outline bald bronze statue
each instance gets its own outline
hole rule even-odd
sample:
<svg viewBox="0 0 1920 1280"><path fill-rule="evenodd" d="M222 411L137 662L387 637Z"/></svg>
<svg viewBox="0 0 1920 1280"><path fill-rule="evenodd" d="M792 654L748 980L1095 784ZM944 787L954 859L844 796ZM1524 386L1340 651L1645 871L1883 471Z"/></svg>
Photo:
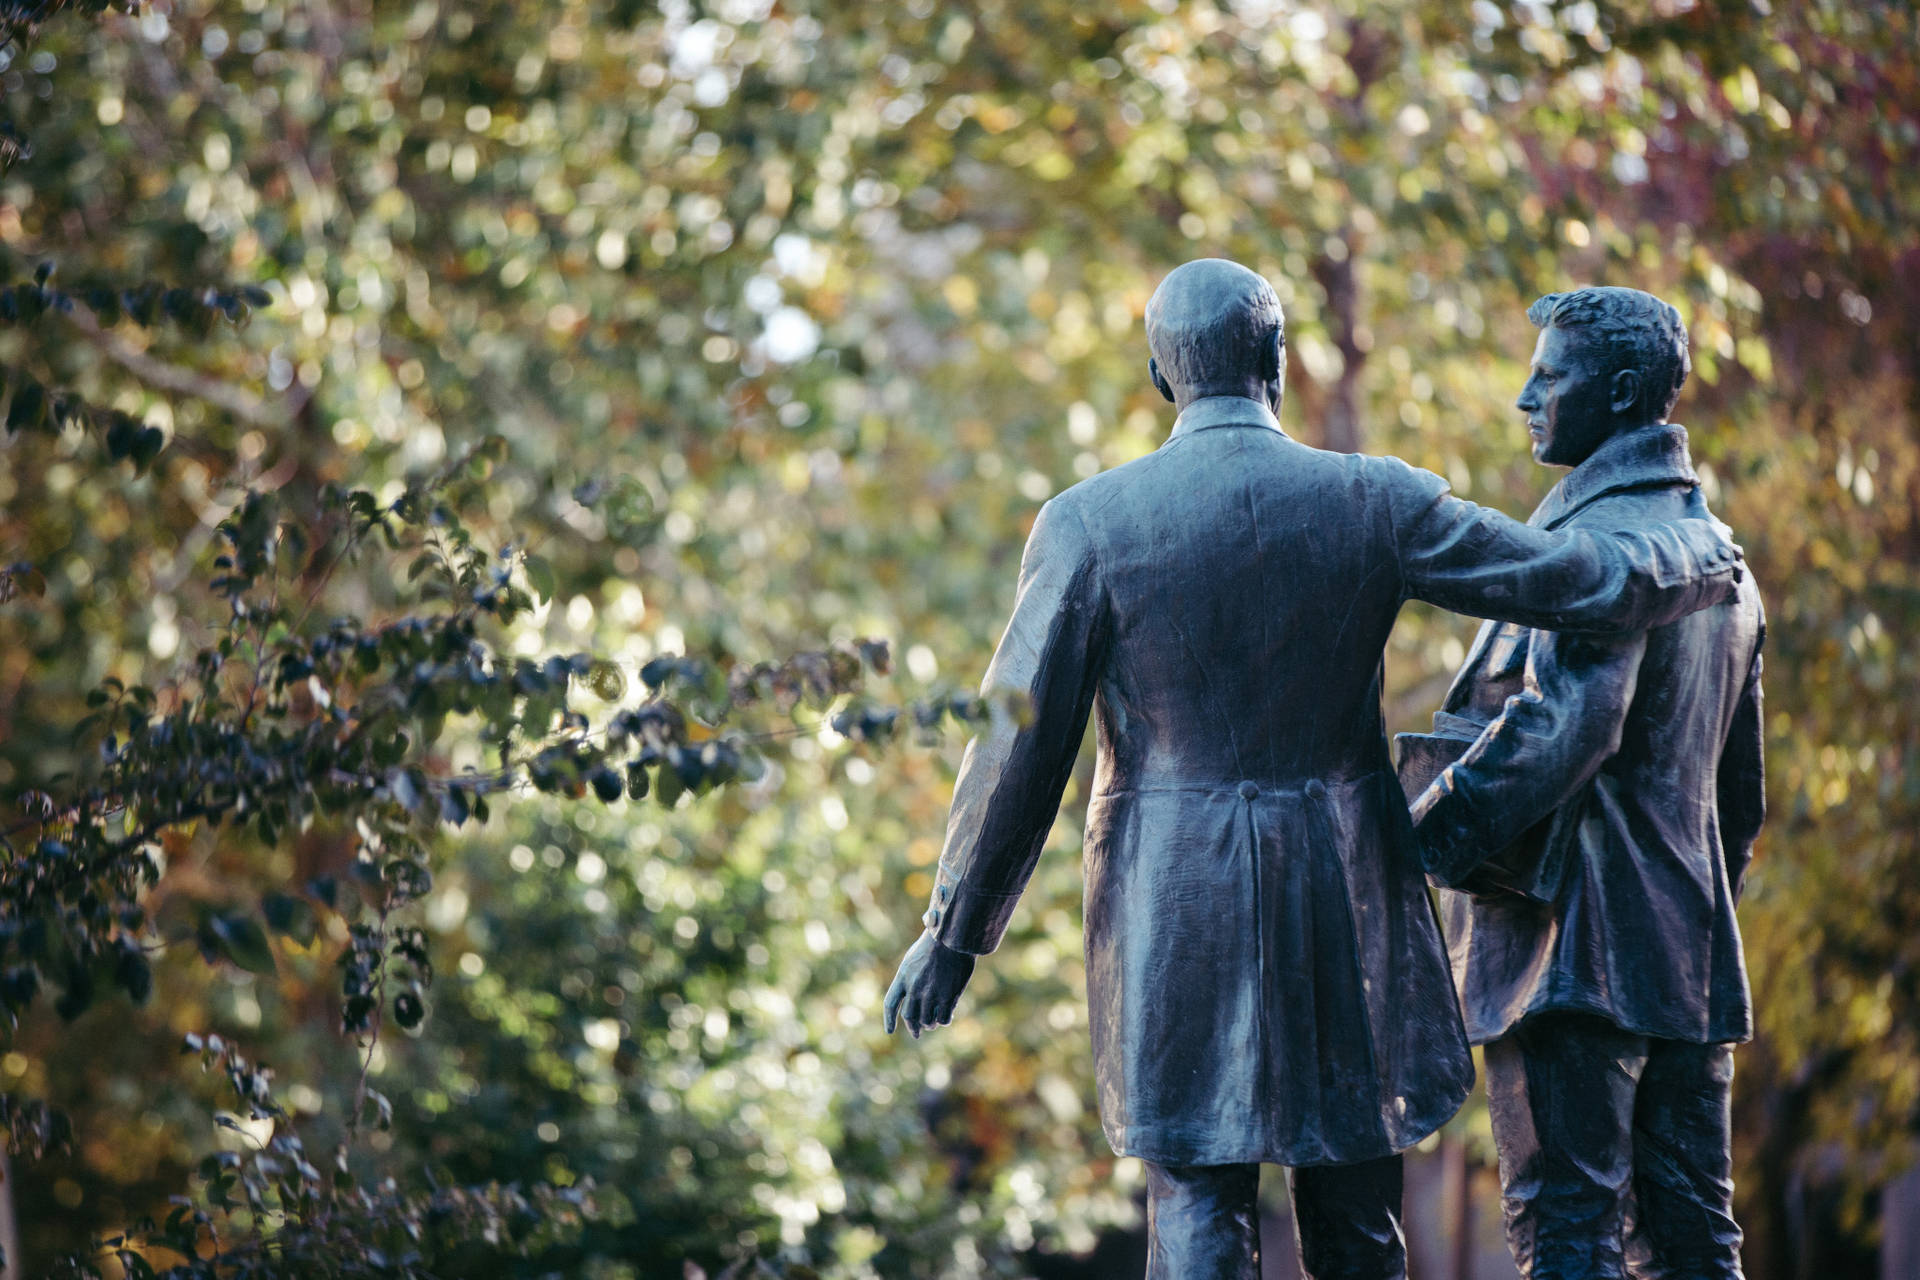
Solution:
<svg viewBox="0 0 1920 1280"><path fill-rule="evenodd" d="M994 950L1041 852L1091 713L1099 741L1084 840L1086 965L1099 1109L1112 1150L1147 1162L1153 1280L1251 1280L1258 1275L1255 1193L1260 1162L1289 1167L1303 1264L1312 1277L1401 1277L1400 1152L1444 1124L1468 1093L1473 1071L1444 951L1382 726L1382 654L1397 611L1411 597L1479 616L1562 630L1628 630L1664 623L1727 598L1740 574L1737 550L1704 518L1606 532L1538 530L1452 497L1444 480L1396 460L1314 450L1280 430L1285 338L1281 305L1266 280L1226 260L1199 260L1172 271L1148 303L1149 377L1179 411L1170 437L1155 453L1072 486L1040 508L1023 557L1015 609L982 686L1025 696L1030 717L998 713L964 755L923 935L908 952L886 997L885 1024L920 1031L949 1021L977 957Z"/></svg>

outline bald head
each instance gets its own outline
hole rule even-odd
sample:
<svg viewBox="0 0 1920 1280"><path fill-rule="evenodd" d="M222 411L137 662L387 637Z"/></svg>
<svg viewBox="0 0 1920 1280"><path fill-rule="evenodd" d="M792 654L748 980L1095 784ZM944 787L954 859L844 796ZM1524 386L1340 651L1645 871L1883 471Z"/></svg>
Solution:
<svg viewBox="0 0 1920 1280"><path fill-rule="evenodd" d="M1152 357L1150 371L1162 394L1182 408L1193 400L1213 395L1238 395L1262 400L1277 409L1281 393L1284 320L1280 302L1268 282L1252 271L1225 259L1201 259L1180 266L1163 279L1146 307L1146 330Z"/></svg>

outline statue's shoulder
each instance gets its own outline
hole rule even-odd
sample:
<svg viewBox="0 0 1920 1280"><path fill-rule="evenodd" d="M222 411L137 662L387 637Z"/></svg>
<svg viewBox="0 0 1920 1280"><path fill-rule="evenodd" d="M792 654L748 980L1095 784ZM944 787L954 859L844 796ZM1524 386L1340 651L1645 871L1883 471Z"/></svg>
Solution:
<svg viewBox="0 0 1920 1280"><path fill-rule="evenodd" d="M1081 480L1058 493L1046 504L1064 513L1070 511L1083 520L1096 520L1100 513L1114 504L1138 493L1142 487L1156 483L1165 461L1161 451L1156 451Z"/></svg>
<svg viewBox="0 0 1920 1280"><path fill-rule="evenodd" d="M1451 490L1448 481L1433 472L1409 463L1395 455L1353 455L1371 482L1412 498L1431 500Z"/></svg>

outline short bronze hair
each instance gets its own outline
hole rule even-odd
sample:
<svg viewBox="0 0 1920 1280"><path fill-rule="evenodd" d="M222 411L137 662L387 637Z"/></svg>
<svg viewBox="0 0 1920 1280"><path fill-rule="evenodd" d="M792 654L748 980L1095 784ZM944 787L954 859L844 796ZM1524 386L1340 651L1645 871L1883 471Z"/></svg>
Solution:
<svg viewBox="0 0 1920 1280"><path fill-rule="evenodd" d="M1676 309L1648 292L1622 287L1587 286L1570 292L1546 294L1527 308L1527 318L1539 329L1551 327L1587 333L1609 362L1608 374L1632 368L1640 372L1646 404L1658 409L1661 419L1670 413L1690 372L1689 337Z"/></svg>
<svg viewBox="0 0 1920 1280"><path fill-rule="evenodd" d="M1147 305L1145 320L1149 347L1165 379L1176 385L1190 387L1214 384L1261 372L1265 347L1277 332L1284 345L1284 314L1274 289L1261 275L1225 259L1207 258L1188 262L1165 276Z"/></svg>

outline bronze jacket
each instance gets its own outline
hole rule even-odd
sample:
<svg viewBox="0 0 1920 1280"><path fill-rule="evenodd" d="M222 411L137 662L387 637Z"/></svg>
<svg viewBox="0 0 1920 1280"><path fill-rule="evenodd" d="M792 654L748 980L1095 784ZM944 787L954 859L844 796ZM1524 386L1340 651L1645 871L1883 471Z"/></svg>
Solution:
<svg viewBox="0 0 1920 1280"><path fill-rule="evenodd" d="M1472 884L1473 865L1532 828L1559 887L1548 904L1498 894L1448 895L1447 932L1469 1036L1477 1044L1497 1038L1528 1014L1552 1010L1594 1012L1628 1031L1696 1043L1734 1042L1751 1035L1750 997L1734 908L1764 814L1760 671L1764 616L1750 576L1731 600L1650 630L1608 637L1563 635L1508 625L1484 627L1443 704L1443 713L1489 723L1473 746L1416 801L1422 856L1438 884ZM1530 519L1537 528L1612 531L1652 529L1690 509L1696 483L1682 427L1660 424L1613 438L1561 480Z"/></svg>
<svg viewBox="0 0 1920 1280"><path fill-rule="evenodd" d="M963 759L927 922L944 944L977 955L995 948L1042 848L1093 708L1097 708L1097 763L1084 840L1086 965L1100 1113L1114 1151L1168 1164L1348 1162L1403 1149L1444 1123L1468 1093L1473 1074L1444 953L1383 733L1380 698L1383 645L1405 599L1545 626L1628 627L1666 621L1724 597L1737 573L1734 550L1705 521L1605 535L1548 533L1451 497L1443 480L1393 459L1322 452L1289 439L1262 403L1220 396L1191 404L1159 451L1065 490L1040 510L1024 554L1015 609L982 688L1024 695L1030 715L997 714Z"/></svg>

